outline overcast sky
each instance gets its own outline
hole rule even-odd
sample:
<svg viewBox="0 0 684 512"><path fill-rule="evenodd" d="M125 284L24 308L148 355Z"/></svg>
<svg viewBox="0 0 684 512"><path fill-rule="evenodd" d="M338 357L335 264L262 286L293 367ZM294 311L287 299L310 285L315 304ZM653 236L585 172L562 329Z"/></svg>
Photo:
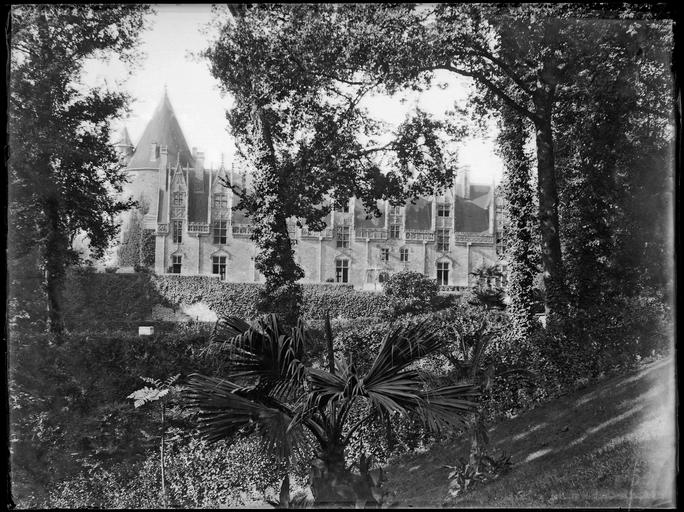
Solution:
<svg viewBox="0 0 684 512"><path fill-rule="evenodd" d="M231 163L234 150L232 139L228 133L225 112L231 105L231 99L220 94L215 79L210 75L207 62L191 56L207 47L208 35L202 32L212 17L210 4L170 5L154 5L157 14L151 15L151 28L143 34L142 50L145 55L136 69L128 69L116 61L93 63L87 67L87 81L95 85L105 82L111 86L123 87L133 98L130 115L124 122L128 129L133 143L137 143L161 98L165 87L190 147L205 152L205 165L218 166L223 153L226 164ZM463 104L467 94L467 82L447 76L436 81L450 83L446 91L435 87L401 104L397 100L386 98L374 98L369 104L372 114L393 124L402 121L407 110L417 106L438 116L453 107L455 100ZM490 183L493 178L499 180L501 173L501 161L493 152L493 132L488 138L469 138L459 150L461 164L470 166L472 182Z"/></svg>

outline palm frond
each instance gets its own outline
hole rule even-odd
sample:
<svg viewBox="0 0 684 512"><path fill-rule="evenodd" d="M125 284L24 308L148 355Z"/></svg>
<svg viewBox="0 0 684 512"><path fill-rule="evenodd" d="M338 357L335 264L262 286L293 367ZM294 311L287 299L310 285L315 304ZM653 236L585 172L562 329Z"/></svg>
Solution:
<svg viewBox="0 0 684 512"><path fill-rule="evenodd" d="M209 339L210 343L206 350L207 353L212 353L220 349L226 343L230 342L231 339L242 334L246 331L250 329L251 325L245 321L237 317L231 316L221 316L215 324Z"/></svg>
<svg viewBox="0 0 684 512"><path fill-rule="evenodd" d="M395 329L384 339L378 354L371 368L361 381L362 391L384 416L397 412L403 414L409 411L418 412L429 428L435 430L446 424L459 424L471 412L475 409L475 404L468 400L478 395L472 384L452 385L442 387L430 392L425 391L426 385L418 371L406 369L412 363L443 348L444 342L438 338L432 325L426 322L414 325Z"/></svg>
<svg viewBox="0 0 684 512"><path fill-rule="evenodd" d="M242 387L227 380L194 374L190 378L188 386L183 393L189 406L198 409L199 432L209 442L215 442L229 437L240 429L249 425L257 425L264 439L266 448L281 456L288 456L293 446L301 436L299 429L288 429L294 413L286 406L252 388Z"/></svg>
<svg viewBox="0 0 684 512"><path fill-rule="evenodd" d="M478 397L480 393L470 382L464 384L450 385L422 392L417 403L418 409L427 427L431 430L439 430L445 426L451 426L465 425L468 417L476 411L477 405L472 400Z"/></svg>
<svg viewBox="0 0 684 512"><path fill-rule="evenodd" d="M306 369L302 361L305 356L304 344L306 337L304 326L300 323L288 333L282 329L275 315L269 315L251 326L245 322L233 318L225 319L223 332L230 333L238 332L240 333L225 340L214 336L212 345L216 347L214 353L221 353L225 359L223 369L231 379L248 378L256 380L256 386L265 393L284 401L292 397L304 383L306 376Z"/></svg>
<svg viewBox="0 0 684 512"><path fill-rule="evenodd" d="M444 341L438 337L436 331L430 322L427 320L420 323L396 328L384 338L373 364L364 377L365 386L372 386L378 381L397 374L416 361L441 349L444 345Z"/></svg>

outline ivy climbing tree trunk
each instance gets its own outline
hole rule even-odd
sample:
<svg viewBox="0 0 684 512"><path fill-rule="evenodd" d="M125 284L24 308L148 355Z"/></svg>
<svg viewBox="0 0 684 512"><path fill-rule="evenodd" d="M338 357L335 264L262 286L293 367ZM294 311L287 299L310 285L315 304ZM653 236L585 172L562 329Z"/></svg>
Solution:
<svg viewBox="0 0 684 512"><path fill-rule="evenodd" d="M539 89L534 96L534 101L536 112L534 119L536 135L539 209L539 224L541 232L541 257L543 268L543 275L546 297L545 306L546 314L549 319L563 314L567 301L559 231L558 208L558 194L556 184L552 123L553 87L546 86Z"/></svg>
<svg viewBox="0 0 684 512"><path fill-rule="evenodd" d="M285 189L286 171L278 165L271 133L271 128L263 107L255 103L252 107L252 145L256 149L253 159L256 169L254 191L261 199L254 216L256 224L253 234L253 238L259 250L255 260L256 269L265 277L266 281L258 307L264 313L274 312L280 314L289 325L296 325L301 299L301 287L295 282L305 276L302 270L294 260L294 253L289 235L283 200L277 192Z"/></svg>
<svg viewBox="0 0 684 512"><path fill-rule="evenodd" d="M530 160L525 151L527 136L525 121L518 113L509 108L502 108L502 124L497 143L505 166L504 197L506 202L509 222L506 228L506 252L509 274L507 290L510 301L508 311L512 321L514 336L519 339L526 337L531 331L534 324L533 301L533 284L536 271L533 260L534 249L533 231L537 229L531 178Z"/></svg>

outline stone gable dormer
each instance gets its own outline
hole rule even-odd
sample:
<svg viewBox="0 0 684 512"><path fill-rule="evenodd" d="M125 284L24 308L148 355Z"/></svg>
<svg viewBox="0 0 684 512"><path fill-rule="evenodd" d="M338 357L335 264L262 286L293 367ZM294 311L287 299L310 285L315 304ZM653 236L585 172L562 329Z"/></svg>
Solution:
<svg viewBox="0 0 684 512"><path fill-rule="evenodd" d="M186 173L178 162L176 168L172 171L169 189L169 200L170 218L176 220L186 220L186 215L188 200L188 188L187 184Z"/></svg>

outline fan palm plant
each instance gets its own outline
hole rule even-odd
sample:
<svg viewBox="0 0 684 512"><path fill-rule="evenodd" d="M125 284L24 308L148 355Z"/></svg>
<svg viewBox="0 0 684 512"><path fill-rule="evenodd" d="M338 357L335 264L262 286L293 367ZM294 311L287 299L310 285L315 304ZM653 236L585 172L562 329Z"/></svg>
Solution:
<svg viewBox="0 0 684 512"><path fill-rule="evenodd" d="M372 365L365 373L359 374L354 365L337 358L326 370L307 358L307 333L301 319L294 328L285 330L273 314L251 325L236 318L221 318L212 336L208 352L221 361L227 378L192 375L185 393L191 405L199 410L200 431L210 442L225 438L250 425L259 425L270 447L288 457L306 429L316 441L317 449L311 468L311 489L317 503L337 503L363 500L378 501L377 493L373 493L373 478L366 472L366 481L352 474L346 462L344 451L352 436L363 424L376 418L386 420L397 413L417 412L430 430L463 426L476 405L470 400L478 394L471 384L448 385L429 390L419 373L410 368L414 362L443 348L443 343L428 322L394 328L385 336ZM369 414L353 422L349 419L352 407L365 404Z"/></svg>

